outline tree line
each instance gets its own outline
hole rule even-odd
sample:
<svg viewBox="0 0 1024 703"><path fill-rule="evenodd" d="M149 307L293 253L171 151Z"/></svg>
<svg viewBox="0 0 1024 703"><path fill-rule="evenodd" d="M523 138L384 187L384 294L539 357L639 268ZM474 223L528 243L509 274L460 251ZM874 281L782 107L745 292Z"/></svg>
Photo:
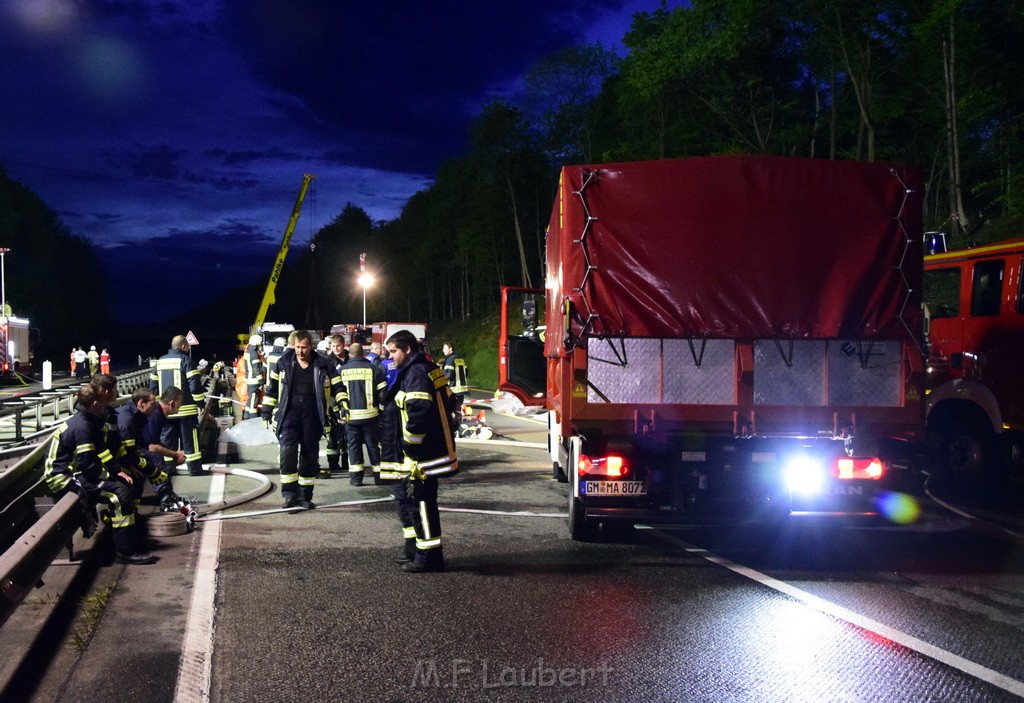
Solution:
<svg viewBox="0 0 1024 703"><path fill-rule="evenodd" d="M386 301L371 296L375 314L431 321L465 319L492 308L500 285L542 286L544 235L561 165L741 153L908 163L919 165L926 177L926 229L943 230L952 247L1024 235L1024 51L1024 5L1000 0L694 0L690 6L636 14L624 39L626 54L621 58L599 46L574 47L540 61L528 74L524 93L518 99L498 99L485 106L473 126L469 151L442 164L431 187L412 196L396 220L363 226L359 247L389 266ZM329 225L317 238L342 250L343 222Z"/></svg>
<svg viewBox="0 0 1024 703"><path fill-rule="evenodd" d="M1024 51L1024 4L993 0L693 0L690 5L635 14L625 38L623 57L595 44L573 47L542 59L530 70L518 97L491 100L473 122L468 149L440 165L431 186L411 197L395 220L376 222L352 202L315 234L312 248L292 247L269 318L315 329L361 320L361 290L355 285L360 252L381 283L367 291L368 319L462 321L492 311L501 285L542 286L544 240L560 165L741 153L911 163L921 166L927 182L925 228L946 231L951 247L1024 235ZM91 314L82 316L75 290L97 285L99 266L87 243L67 230L35 196L0 173L0 245L39 253L38 275L20 277L7 296L25 302L18 315L44 314L61 347L92 337L107 317L102 295L91 297ZM175 320L209 336L201 321L247 330L266 281L225 295L223 299Z"/></svg>

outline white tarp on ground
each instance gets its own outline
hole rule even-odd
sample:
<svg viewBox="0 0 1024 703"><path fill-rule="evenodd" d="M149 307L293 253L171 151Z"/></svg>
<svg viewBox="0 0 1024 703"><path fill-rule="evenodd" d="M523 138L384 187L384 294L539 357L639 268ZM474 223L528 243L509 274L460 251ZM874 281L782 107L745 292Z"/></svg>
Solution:
<svg viewBox="0 0 1024 703"><path fill-rule="evenodd" d="M492 409L496 412L509 415L524 416L533 416L540 415L546 412L546 406L524 406L522 402L516 397L509 393L505 393L500 396L493 399L489 404Z"/></svg>
<svg viewBox="0 0 1024 703"><path fill-rule="evenodd" d="M224 432L221 436L221 440L225 440L240 446L260 446L279 443L276 436L265 424L261 418L253 418L239 423Z"/></svg>

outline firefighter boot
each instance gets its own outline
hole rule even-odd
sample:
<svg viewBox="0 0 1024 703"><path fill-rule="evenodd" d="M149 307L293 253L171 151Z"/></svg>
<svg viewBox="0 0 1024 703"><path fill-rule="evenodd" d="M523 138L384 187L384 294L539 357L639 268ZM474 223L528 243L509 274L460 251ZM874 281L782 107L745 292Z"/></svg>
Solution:
<svg viewBox="0 0 1024 703"><path fill-rule="evenodd" d="M415 538L405 538L402 555L396 559L396 563L403 564L411 562L415 559L416 553Z"/></svg>
<svg viewBox="0 0 1024 703"><path fill-rule="evenodd" d="M299 507L301 499L299 495L298 476L298 444L280 445L280 463L281 489L283 501L282 508Z"/></svg>
<svg viewBox="0 0 1024 703"><path fill-rule="evenodd" d="M417 550L414 559L406 563L402 567L404 571L411 573L420 573L443 572L445 569L442 548L437 547L427 550Z"/></svg>

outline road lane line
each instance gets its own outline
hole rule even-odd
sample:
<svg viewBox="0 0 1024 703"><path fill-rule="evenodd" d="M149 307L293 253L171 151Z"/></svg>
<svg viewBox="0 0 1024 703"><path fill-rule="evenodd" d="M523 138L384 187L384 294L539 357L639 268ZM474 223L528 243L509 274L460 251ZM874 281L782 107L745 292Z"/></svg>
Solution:
<svg viewBox="0 0 1024 703"><path fill-rule="evenodd" d="M637 525L651 531L656 537L681 548L685 551L793 598L821 612L854 625L1000 688L1016 695L1024 697L1024 683L933 645L925 641L879 622L755 570L739 564L651 527Z"/></svg>
<svg viewBox="0 0 1024 703"><path fill-rule="evenodd" d="M222 526L220 522L213 521L203 527L194 583L173 703L208 703L210 696L217 574ZM226 480L225 474L215 474L211 480L210 493L210 502L215 502L223 499Z"/></svg>

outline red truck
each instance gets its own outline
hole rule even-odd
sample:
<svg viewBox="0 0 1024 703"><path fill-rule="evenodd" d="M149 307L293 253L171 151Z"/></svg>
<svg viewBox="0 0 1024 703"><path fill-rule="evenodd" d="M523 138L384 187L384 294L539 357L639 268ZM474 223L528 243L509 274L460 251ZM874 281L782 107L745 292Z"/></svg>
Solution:
<svg viewBox="0 0 1024 703"><path fill-rule="evenodd" d="M1005 478L1019 478L1024 468L1024 277L1024 239L1015 239L955 251L939 252L925 257L925 299L928 316L927 411L928 443L934 467L941 478L952 484L973 487L1002 483Z"/></svg>
<svg viewBox="0 0 1024 703"><path fill-rule="evenodd" d="M575 539L590 539L601 525L617 522L772 521L794 514L874 515L887 471L910 465L923 439L922 190L920 173L913 167L777 157L724 156L563 167L547 234L545 290L504 290L499 358L500 387L526 403L547 405L550 449L555 477L568 481L570 535Z"/></svg>

